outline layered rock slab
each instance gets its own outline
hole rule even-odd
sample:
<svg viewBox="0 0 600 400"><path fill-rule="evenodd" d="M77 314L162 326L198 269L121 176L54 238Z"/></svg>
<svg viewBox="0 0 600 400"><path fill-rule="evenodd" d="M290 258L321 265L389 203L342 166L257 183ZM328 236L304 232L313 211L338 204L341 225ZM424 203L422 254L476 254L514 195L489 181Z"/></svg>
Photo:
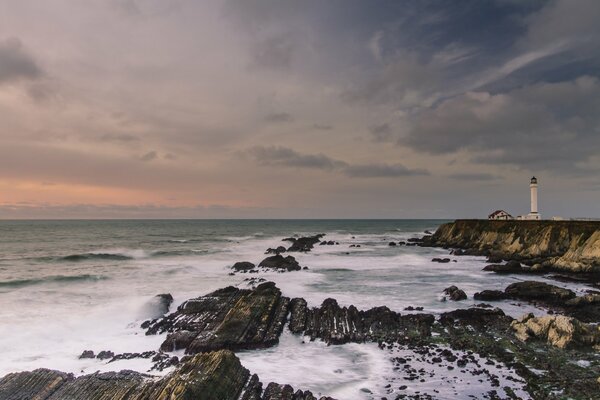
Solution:
<svg viewBox="0 0 600 400"><path fill-rule="evenodd" d="M250 373L231 351L222 351L199 354L188 358L179 368L163 378L157 379L132 371L97 373L76 378L72 375L46 369L10 374L0 379L0 399L5 400L160 400L166 399L175 400L281 400L285 399L298 400L317 399L308 391L294 391L289 385L269 384L264 392L257 376ZM286 393L291 392L291 397Z"/></svg>
<svg viewBox="0 0 600 400"><path fill-rule="evenodd" d="M254 290L249 290L230 287L218 290L207 295L186 301L173 313L159 319L145 322L142 326L147 329L146 334L169 333L160 350L169 351L185 349L188 354L224 349L237 350L269 347L277 343L285 322L288 311L289 299L282 296L280 291L271 281L260 285Z"/></svg>

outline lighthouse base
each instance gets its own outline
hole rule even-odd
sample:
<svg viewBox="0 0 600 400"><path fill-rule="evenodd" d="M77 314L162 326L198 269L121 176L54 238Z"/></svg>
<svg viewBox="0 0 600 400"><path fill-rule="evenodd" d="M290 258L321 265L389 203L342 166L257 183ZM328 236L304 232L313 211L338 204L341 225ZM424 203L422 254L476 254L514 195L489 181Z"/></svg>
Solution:
<svg viewBox="0 0 600 400"><path fill-rule="evenodd" d="M528 213L530 214L518 216L517 219L520 220L541 220L541 214L537 213Z"/></svg>

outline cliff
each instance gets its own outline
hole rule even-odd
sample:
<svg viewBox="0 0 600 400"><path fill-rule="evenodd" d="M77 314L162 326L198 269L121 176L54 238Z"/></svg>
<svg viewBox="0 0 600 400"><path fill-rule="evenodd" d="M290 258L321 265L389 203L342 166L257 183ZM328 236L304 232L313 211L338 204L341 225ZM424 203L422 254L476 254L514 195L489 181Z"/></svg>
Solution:
<svg viewBox="0 0 600 400"><path fill-rule="evenodd" d="M466 250L471 254L488 255L498 256L506 259L533 260L542 264L547 267L575 272L585 272L600 271L600 221L524 221L468 220L458 220L441 225L432 237L424 241L428 245L455 248Z"/></svg>

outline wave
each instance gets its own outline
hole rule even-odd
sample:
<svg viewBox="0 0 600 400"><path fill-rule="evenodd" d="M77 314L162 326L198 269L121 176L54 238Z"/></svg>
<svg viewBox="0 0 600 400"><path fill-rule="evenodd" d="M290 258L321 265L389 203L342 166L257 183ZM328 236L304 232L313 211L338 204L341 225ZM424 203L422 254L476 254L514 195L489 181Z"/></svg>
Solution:
<svg viewBox="0 0 600 400"><path fill-rule="evenodd" d="M41 284L47 283L58 282L63 282L67 283L74 282L82 282L89 281L94 282L109 279L108 277L101 275L81 274L83 275L70 275L72 276L65 275L47 276L49 277L34 279L24 279L0 282L0 288L17 288Z"/></svg>
<svg viewBox="0 0 600 400"><path fill-rule="evenodd" d="M130 260L134 259L135 257L129 255L118 253L84 253L80 254L74 254L66 256L60 258L60 260L65 261L69 261L76 262L90 260L113 260L117 261Z"/></svg>

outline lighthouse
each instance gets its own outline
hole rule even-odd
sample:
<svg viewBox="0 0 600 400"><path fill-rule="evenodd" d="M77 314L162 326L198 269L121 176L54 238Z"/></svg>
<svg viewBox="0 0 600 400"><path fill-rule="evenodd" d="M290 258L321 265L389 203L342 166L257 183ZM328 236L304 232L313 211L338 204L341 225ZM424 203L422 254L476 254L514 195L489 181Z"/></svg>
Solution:
<svg viewBox="0 0 600 400"><path fill-rule="evenodd" d="M531 210L529 214L527 219L534 220L539 220L542 218L538 212L538 182L535 176L531 178L530 183Z"/></svg>

